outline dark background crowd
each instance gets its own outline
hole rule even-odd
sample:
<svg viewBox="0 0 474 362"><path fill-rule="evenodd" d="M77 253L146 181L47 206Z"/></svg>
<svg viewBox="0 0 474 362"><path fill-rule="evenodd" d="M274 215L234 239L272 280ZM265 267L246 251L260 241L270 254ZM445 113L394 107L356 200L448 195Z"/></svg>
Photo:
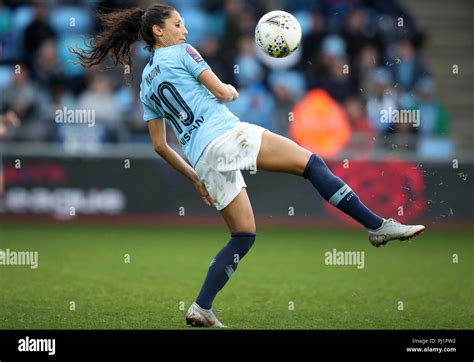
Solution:
<svg viewBox="0 0 474 362"><path fill-rule="evenodd" d="M237 101L229 104L229 108L243 120L258 124L301 143L321 143L320 137L342 141L329 147L328 155L336 155L343 149L354 149L363 154L401 145L416 152L450 152L449 116L436 94L436 85L422 56L424 37L411 15L395 1L359 0L258 0L176 0L167 2L178 9L189 32L187 41L197 48L214 71L224 82L236 85L240 94ZM0 0L0 111L15 110L23 124L8 135L8 141L28 142L45 141L72 145L87 141L121 143L149 142L146 124L142 119L142 107L138 97L142 70L151 55L144 48L144 43L136 43L132 67L114 67L111 61L91 69L85 69L75 63L67 47L85 47L84 41L101 31L96 15L97 11L108 12L135 6L146 8L155 1L111 1L107 0L45 1L16 1ZM303 34L301 47L289 57L282 60L265 57L255 48L254 33L255 25L263 14L276 8L291 12L301 23ZM95 127L65 124L57 121L57 110L70 109L94 110ZM420 110L420 125L381 121L381 112L401 109ZM299 108L310 118L309 122L298 118ZM341 111L325 115L324 108ZM299 135L309 135L303 142ZM339 114L336 122L330 117ZM319 127L321 134L311 128Z"/></svg>

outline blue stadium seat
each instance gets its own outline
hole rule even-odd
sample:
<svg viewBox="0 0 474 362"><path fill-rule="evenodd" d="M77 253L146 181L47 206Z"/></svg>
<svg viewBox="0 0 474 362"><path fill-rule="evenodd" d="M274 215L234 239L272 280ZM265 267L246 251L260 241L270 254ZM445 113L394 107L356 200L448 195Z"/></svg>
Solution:
<svg viewBox="0 0 474 362"><path fill-rule="evenodd" d="M62 6L54 9L50 14L50 23L54 30L59 34L85 34L90 32L93 24L93 19L92 15L88 9L74 6Z"/></svg>

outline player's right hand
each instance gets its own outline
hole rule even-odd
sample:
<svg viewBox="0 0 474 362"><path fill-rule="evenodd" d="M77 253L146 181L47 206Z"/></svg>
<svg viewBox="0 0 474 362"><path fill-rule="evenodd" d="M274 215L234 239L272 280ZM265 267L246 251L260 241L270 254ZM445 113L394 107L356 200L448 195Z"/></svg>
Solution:
<svg viewBox="0 0 474 362"><path fill-rule="evenodd" d="M195 186L199 193L204 203L210 206L213 204L213 201L207 190L205 186L201 181L197 181L196 183L195 181Z"/></svg>

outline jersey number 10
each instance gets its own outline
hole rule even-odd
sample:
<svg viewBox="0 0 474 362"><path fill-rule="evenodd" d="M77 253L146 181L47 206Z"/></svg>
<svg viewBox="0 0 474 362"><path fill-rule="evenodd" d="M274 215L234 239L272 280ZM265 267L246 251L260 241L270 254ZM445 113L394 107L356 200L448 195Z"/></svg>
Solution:
<svg viewBox="0 0 474 362"><path fill-rule="evenodd" d="M186 127L190 125L194 122L194 114L190 108L181 96L174 85L168 82L161 82L157 89L157 95L153 93L149 98L156 103L159 108L163 110L165 116L172 124L180 135L183 131L181 124Z"/></svg>

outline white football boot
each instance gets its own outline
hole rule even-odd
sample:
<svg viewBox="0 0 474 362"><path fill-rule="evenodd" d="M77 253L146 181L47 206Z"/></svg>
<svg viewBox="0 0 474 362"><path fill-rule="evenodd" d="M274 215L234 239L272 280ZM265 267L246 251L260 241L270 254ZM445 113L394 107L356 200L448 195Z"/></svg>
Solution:
<svg viewBox="0 0 474 362"><path fill-rule="evenodd" d="M226 328L222 323L218 321L212 310L208 310L202 309L195 301L190 307L187 312L186 317L186 321L187 325L190 325L194 327L200 327L221 328Z"/></svg>
<svg viewBox="0 0 474 362"><path fill-rule="evenodd" d="M377 247L384 245L389 241L396 239L402 240L406 240L411 238L420 234L425 230L425 226L421 225L404 225L391 218L389 219L384 219L383 223L378 229L374 230L368 230L369 236L369 240L371 244Z"/></svg>

